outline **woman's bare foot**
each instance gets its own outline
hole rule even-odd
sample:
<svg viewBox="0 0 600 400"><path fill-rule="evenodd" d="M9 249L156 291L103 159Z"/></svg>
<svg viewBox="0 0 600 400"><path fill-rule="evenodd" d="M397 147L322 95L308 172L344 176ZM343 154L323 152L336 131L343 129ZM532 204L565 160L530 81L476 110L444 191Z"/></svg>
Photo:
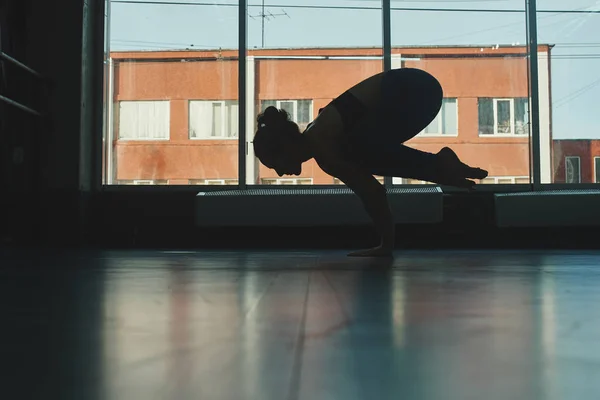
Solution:
<svg viewBox="0 0 600 400"><path fill-rule="evenodd" d="M444 169L448 176L452 176L458 178L468 178L481 180L488 176L488 172L482 169L471 167L461 161L453 150L448 147L443 147L437 154L440 160L440 166Z"/></svg>

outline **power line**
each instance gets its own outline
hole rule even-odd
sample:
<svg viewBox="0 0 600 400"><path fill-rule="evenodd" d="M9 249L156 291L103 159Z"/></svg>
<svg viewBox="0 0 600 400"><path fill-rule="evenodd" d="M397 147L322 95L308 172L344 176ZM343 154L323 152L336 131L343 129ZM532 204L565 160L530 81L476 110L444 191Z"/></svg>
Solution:
<svg viewBox="0 0 600 400"><path fill-rule="evenodd" d="M600 78L597 79L589 84L582 87L565 96L553 103L554 108L559 108L571 102L582 95L600 84Z"/></svg>
<svg viewBox="0 0 600 400"><path fill-rule="evenodd" d="M525 9L487 9L465 8L431 8L409 7L391 7L392 11L441 12L469 12L502 13L525 13ZM205 6L238 7L238 4L228 3L211 3L205 2L155 1L133 0L110 0L114 4L131 4L154 5L191 6ZM371 6L340 6L318 5L299 5L277 4L269 4L264 7L281 8L308 9L357 10L381 10L381 7ZM600 10L581 10L583 9L569 10L550 9L548 10L537 10L538 13L580 14L600 14ZM249 4L248 7L263 7L259 4Z"/></svg>

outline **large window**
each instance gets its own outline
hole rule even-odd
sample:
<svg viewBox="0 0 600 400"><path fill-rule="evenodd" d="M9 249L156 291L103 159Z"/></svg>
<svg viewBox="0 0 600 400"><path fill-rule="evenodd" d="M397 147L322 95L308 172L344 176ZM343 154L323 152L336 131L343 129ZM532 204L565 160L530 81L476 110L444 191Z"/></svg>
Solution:
<svg viewBox="0 0 600 400"><path fill-rule="evenodd" d="M240 183L261 184L265 179L283 183L274 171L262 166L253 153L257 114L269 106L285 109L302 131L330 101L361 80L383 71L383 33L381 1L323 0L314 5L288 0L278 2L248 1L245 76L239 76L239 10L237 0L214 2L185 2L168 0L160 2L109 1L105 69L105 129L103 155L104 184L138 184L203 185ZM528 49L526 3L522 0L505 0L499 8L486 1L472 1L464 8L450 2L435 1L423 8L412 2L391 1L391 54L385 58L393 68L422 68L441 82L445 96L438 116L406 145L428 152L436 152L448 145L467 163L488 170L491 177L480 183L499 184L531 182L533 168L541 172L541 183L598 183L596 149L600 148L599 114L594 106L600 94L600 58L594 52L595 22L600 21L593 0L581 0L576 8L558 0L538 1L538 49ZM314 185L335 183L313 160L304 164L301 176L289 179L308 179ZM578 173L569 178L566 157L579 157ZM420 177L394 177L394 184L424 183ZM532 121L532 99L540 105L536 121ZM529 68L533 59L537 61L535 76ZM244 84L245 99L239 99L240 84ZM537 75L537 86L529 80Z"/></svg>
<svg viewBox="0 0 600 400"><path fill-rule="evenodd" d="M540 98L544 106L540 115L542 129L550 125L552 134L552 141L541 141L542 183L555 183L590 184L598 182L593 173L593 157L600 141L600 114L598 110L598 98L600 98L600 59L597 40L600 23L600 16L597 2L593 0L583 0L575 3L552 0L545 2L538 0L538 41L553 44L551 53L538 55L540 79L546 85L540 85ZM552 8L562 11L555 13L541 11ZM550 102L544 101L550 92Z"/></svg>
<svg viewBox="0 0 600 400"><path fill-rule="evenodd" d="M233 181L238 182L239 139L239 97L238 58L239 26L237 2L225 0L221 2L194 2L187 4L168 0L164 2L141 2L110 1L108 9L109 44L106 55L106 96L104 154L104 183L110 185L154 185L229 184Z"/></svg>
<svg viewBox="0 0 600 400"><path fill-rule="evenodd" d="M250 7L249 31L248 42L249 48L247 89L248 97L246 112L252 124L247 127L246 137L248 150L245 179L248 185L262 184L277 185L294 184L331 185L334 179L322 171L314 160L303 163L301 175L279 177L276 172L262 165L254 154L252 142L256 131L256 115L271 106L286 110L302 131L318 115L318 111L349 88L367 78L383 71L382 26L381 1L323 0L306 4L297 0L283 2L271 7L267 1L265 14L273 13L270 18L260 18L262 9ZM295 6L286 8L285 3Z"/></svg>
<svg viewBox="0 0 600 400"><path fill-rule="evenodd" d="M594 169L595 183L600 183L600 157L595 157L594 160Z"/></svg>
<svg viewBox="0 0 600 400"><path fill-rule="evenodd" d="M463 9L452 2L433 2L425 7L419 7L409 2L402 6L392 1L392 63L395 68L418 68L429 72L441 83L444 93L444 103L438 116L424 131L406 143L409 147L428 152L435 153L445 146L451 147L465 163L488 170L490 178L477 183L492 184L503 184L528 182L531 175L530 154L529 94L527 32L524 1L509 0L502 2L502 7L493 7L490 2L472 1ZM397 177L392 180L396 184L428 184L427 179ZM542 53L549 48L542 46Z"/></svg>

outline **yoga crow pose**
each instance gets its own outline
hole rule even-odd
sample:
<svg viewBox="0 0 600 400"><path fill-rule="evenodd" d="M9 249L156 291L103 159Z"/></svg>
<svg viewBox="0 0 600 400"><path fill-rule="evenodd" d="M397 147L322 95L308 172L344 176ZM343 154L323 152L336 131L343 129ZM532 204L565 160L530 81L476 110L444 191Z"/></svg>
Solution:
<svg viewBox="0 0 600 400"><path fill-rule="evenodd" d="M395 237L395 228L385 189L373 175L418 179L438 184L471 189L476 183L469 179L484 179L487 175L487 171L464 164L450 148L444 147L437 153L430 153L407 147L403 143L420 133L434 120L441 108L444 91L436 78L421 69L403 68L380 73L366 79L347 90L322 109L316 119L302 132L285 111L270 106L257 117L258 129L253 140L254 152L262 164L276 171L279 176L300 174L303 163L313 158L323 171L345 183L361 200L381 237L380 245L372 249L355 252L350 256L391 256Z"/></svg>

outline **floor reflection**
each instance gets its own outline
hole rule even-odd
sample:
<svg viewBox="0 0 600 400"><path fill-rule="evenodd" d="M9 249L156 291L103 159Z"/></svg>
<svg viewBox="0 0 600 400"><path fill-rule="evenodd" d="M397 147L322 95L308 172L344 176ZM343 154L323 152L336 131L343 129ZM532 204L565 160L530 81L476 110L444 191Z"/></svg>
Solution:
<svg viewBox="0 0 600 400"><path fill-rule="evenodd" d="M600 350L596 342L600 329L594 306L600 299L600 273L594 268L600 261L600 253L486 252L407 252L389 260L350 259L337 252L242 252L184 253L106 252L61 254L18 254L5 259L0 288L3 298L0 309L7 318L3 356L10 398L112 399L360 399L364 398L457 399L544 399L591 398L600 388L599 380L593 379L600 371Z"/></svg>

